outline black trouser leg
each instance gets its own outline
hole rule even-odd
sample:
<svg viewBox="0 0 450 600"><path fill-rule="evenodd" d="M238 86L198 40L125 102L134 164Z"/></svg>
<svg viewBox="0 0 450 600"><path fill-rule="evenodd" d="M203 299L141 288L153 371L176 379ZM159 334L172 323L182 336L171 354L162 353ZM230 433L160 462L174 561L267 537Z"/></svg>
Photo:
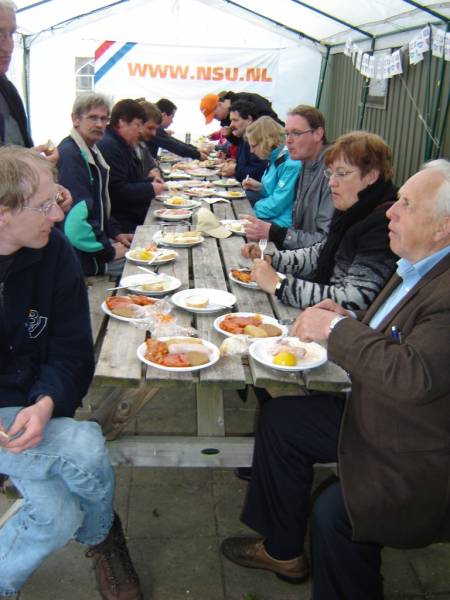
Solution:
<svg viewBox="0 0 450 600"><path fill-rule="evenodd" d="M313 464L317 462L336 462L337 450L337 439L344 402L342 398L331 396L278 397L269 401L262 408L256 435L252 477L241 519L245 524L259 532L266 540L266 549L273 557L282 560L290 559L302 554L306 528L311 487L313 479Z"/></svg>
<svg viewBox="0 0 450 600"><path fill-rule="evenodd" d="M380 570L381 564L381 546L373 543L360 543L352 541L352 527L345 506L340 483L335 483L324 491L319 497L314 505L311 521L313 584L313 600L383 600L383 588Z"/></svg>

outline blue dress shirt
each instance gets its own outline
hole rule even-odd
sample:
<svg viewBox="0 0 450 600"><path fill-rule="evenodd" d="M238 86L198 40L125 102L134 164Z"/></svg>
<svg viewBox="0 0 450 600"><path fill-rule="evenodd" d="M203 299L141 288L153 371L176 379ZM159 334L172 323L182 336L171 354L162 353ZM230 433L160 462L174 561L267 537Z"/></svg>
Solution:
<svg viewBox="0 0 450 600"><path fill-rule="evenodd" d="M407 294L434 266L450 252L450 245L440 250L416 263L412 263L404 258L400 259L397 263L397 274L403 281L392 293L374 315L369 324L371 328L375 329L383 320L397 305Z"/></svg>

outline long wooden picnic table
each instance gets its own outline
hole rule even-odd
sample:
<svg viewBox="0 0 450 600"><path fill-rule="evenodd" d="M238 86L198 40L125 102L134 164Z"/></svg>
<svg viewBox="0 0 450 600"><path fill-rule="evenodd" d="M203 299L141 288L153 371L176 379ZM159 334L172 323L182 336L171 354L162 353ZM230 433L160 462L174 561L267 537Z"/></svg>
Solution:
<svg viewBox="0 0 450 600"><path fill-rule="evenodd" d="M181 393L188 388L195 388L197 403L197 436L145 436L123 437L109 444L114 462L146 466L237 466L250 464L253 441L247 437L227 437L225 429L223 394L224 389L242 389L249 384L267 389L276 394L296 391L303 393L318 391L341 392L349 388L349 379L340 367L329 362L318 368L306 371L291 373L264 367L248 356L225 356L209 368L193 372L167 372L141 363L136 356L137 347L144 341L146 333L130 324L108 317L95 374L95 384L134 387L138 388L144 393L149 390L157 391L169 387L179 387ZM242 236L233 235L222 240L207 236L202 244L189 248L176 248L178 255L176 260L160 267L160 272L176 276L181 282L180 289L199 288L213 288L231 292L238 298L234 310L241 312L255 312L278 318L291 318L298 315L298 309L287 306L274 297L260 290L246 288L230 280L227 273L242 263L241 248L245 240ZM210 314L192 313L174 306L177 324L195 327L199 336L220 346L225 337L214 330L213 323L217 316L231 310ZM160 207L158 202L154 201L143 226L137 228L132 246L147 246L162 224L153 216L153 210ZM252 212L247 199L236 199L229 203L218 202L209 207L219 219L236 219L239 214ZM141 273L135 264L127 262L123 276Z"/></svg>

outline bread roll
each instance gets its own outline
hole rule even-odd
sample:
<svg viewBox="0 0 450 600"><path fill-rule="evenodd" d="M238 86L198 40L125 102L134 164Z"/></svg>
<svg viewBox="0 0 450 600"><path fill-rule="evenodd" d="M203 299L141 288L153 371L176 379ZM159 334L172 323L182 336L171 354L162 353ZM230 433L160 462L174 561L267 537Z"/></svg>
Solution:
<svg viewBox="0 0 450 600"><path fill-rule="evenodd" d="M203 308L207 307L209 303L209 300L207 296L201 295L194 295L187 297L185 300L185 305L191 308L197 308L195 309Z"/></svg>

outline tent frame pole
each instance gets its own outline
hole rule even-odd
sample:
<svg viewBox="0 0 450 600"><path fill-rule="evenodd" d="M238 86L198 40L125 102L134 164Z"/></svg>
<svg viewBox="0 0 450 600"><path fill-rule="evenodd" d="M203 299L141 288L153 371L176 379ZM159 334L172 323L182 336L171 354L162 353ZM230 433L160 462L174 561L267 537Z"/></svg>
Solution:
<svg viewBox="0 0 450 600"><path fill-rule="evenodd" d="M363 129L362 128L365 115L367 99L370 85L370 81L368 77L363 77L363 90L359 118L357 128L359 130ZM375 38L372 38L371 47L372 56L375 48Z"/></svg>
<svg viewBox="0 0 450 600"><path fill-rule="evenodd" d="M325 57L322 57L321 74L320 72L318 92L316 99L315 107L319 109L323 90L326 75L329 59L330 52L330 48L328 45Z"/></svg>
<svg viewBox="0 0 450 600"><path fill-rule="evenodd" d="M437 130L438 116L440 112L441 101L443 90L443 86L447 65L444 54L440 59L441 63L438 81L438 86L433 113L433 119L431 129L432 138L435 139L436 131ZM449 107L448 105L450 101L450 89L447 100L446 110L444 114L443 126L440 138L439 139L439 147L436 149L431 146L429 152L425 154L425 161L433 157L437 150L438 156L440 153L440 148L445 130L445 125L447 120ZM450 20L446 25L445 33L447 34L450 29Z"/></svg>

